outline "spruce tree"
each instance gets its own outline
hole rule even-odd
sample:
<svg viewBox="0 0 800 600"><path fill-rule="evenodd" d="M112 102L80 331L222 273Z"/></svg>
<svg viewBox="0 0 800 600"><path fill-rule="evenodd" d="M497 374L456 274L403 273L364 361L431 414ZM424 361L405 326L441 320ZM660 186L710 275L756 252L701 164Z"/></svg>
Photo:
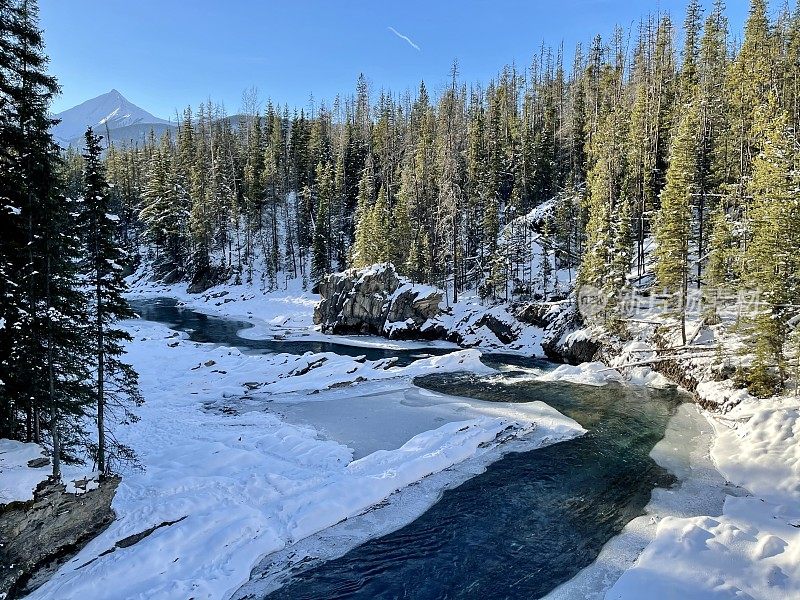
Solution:
<svg viewBox="0 0 800 600"><path fill-rule="evenodd" d="M800 201L797 194L800 184L797 160L800 155L797 143L789 126L789 115L778 108L778 99L773 96L769 105L758 109L754 118L754 129L758 135L761 151L754 160L752 177L748 183L752 206L749 216L750 241L743 255L745 278L758 294L759 302L754 318L753 338L756 354L750 379L750 389L759 396L773 395L779 382L785 379L785 364L784 345L788 334L787 323L790 316L796 312L793 308L800 300L800 230L797 225L800 221Z"/></svg>
<svg viewBox="0 0 800 600"><path fill-rule="evenodd" d="M693 195L696 191L697 171L697 110L695 104L689 104L686 108L677 130L672 146L666 184L660 198L661 203L656 222L656 275L660 287L676 297L680 315L682 344L686 345L686 314L689 268L689 246L691 234L691 208Z"/></svg>
<svg viewBox="0 0 800 600"><path fill-rule="evenodd" d="M750 0L749 15L745 26L744 39L735 59L729 66L725 83L729 106L730 127L728 131L729 143L732 147L728 167L733 175L732 182L736 185L740 197L744 199L744 182L750 171L752 161L758 150L753 118L755 110L767 102L773 77L772 46L770 38L770 27L765 0Z"/></svg>
<svg viewBox="0 0 800 600"><path fill-rule="evenodd" d="M134 313L123 296L127 288L123 276L123 267L128 255L119 245L116 233L119 217L111 212L109 188L101 158L100 138L89 128L85 134L84 175L85 190L82 205L81 219L85 243L84 256L84 282L92 299L89 309L95 367L94 388L98 440L95 459L97 468L102 474L109 473L114 462L134 460L133 451L110 436L106 413L122 412L117 416L120 421L134 421L138 418L130 409L131 405L139 405L143 400L138 389L137 374L122 358L125 352L123 344L132 341L130 334L116 325L119 320L134 318Z"/></svg>
<svg viewBox="0 0 800 600"><path fill-rule="evenodd" d="M63 195L60 178L62 171L60 152L49 131L53 122L48 116L50 102L58 90L57 82L46 71L47 64L41 32L38 28L38 9L34 0L23 0L2 6L3 16L0 34L3 44L3 63L0 67L3 104L0 136L2 140L3 204L10 219L4 217L3 266L3 290L0 337L3 355L0 375L3 412L11 420L4 423L13 436L17 431L16 414L24 414L25 438L42 442L48 436L53 449L53 477L59 479L62 458L77 459L78 446L85 442L83 420L90 392L86 382L89 376L85 324L85 297L80 289L76 269L79 252L73 201Z"/></svg>

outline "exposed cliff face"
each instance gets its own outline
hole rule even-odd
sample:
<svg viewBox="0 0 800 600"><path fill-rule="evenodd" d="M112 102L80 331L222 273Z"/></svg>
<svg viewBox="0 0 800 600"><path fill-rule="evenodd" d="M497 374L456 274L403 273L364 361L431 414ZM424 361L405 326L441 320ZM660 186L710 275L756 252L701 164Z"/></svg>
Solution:
<svg viewBox="0 0 800 600"><path fill-rule="evenodd" d="M522 345L521 338L526 327L511 311L511 307L504 305L483 305L475 300L447 307L444 302L444 291L431 286L414 284L396 273L391 263L328 275L318 286L322 299L315 309L314 321L328 334L369 334L385 336L391 339L445 340L466 346L485 346L497 349L507 345L511 347Z"/></svg>
<svg viewBox="0 0 800 600"><path fill-rule="evenodd" d="M64 484L44 480L35 490L33 499L25 502L14 502L0 508L0 596L8 599L22 597L43 583L61 565L110 524L116 516L110 506L120 479L113 477L100 482L98 488L79 494L67 493Z"/></svg>

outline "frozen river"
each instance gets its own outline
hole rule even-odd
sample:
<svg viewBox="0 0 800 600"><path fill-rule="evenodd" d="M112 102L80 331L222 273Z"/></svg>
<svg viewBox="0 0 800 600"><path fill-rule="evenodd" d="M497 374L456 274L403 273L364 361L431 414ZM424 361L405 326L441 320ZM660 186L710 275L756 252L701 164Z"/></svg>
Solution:
<svg viewBox="0 0 800 600"><path fill-rule="evenodd" d="M531 373L550 368L541 361L489 355L484 360L503 375L479 376L467 373L433 375L417 379L414 386L373 393L344 390L334 410L329 402L299 401L283 402L277 397L268 407L290 421L313 424L331 438L354 447L356 458L384 448L396 448L422 428L457 419L457 402L429 402L429 390L454 398L472 398L471 408L491 410L492 404L543 402L581 424L589 433L577 438L531 451L508 453L478 474L449 490L423 515L400 529L356 546L343 555L329 560L309 560L294 570L287 584L254 597L278 598L531 598L544 596L597 559L604 545L644 511L654 489L676 486L678 478L651 458L652 449L664 436L667 425L684 399L677 391L617 385L599 387L533 380ZM162 299L132 303L141 316L190 333L192 340L241 347L253 352L284 352L327 351L350 355L367 355L368 359L395 358L404 365L425 354L449 352L443 348L375 348L316 341L246 340L237 334L249 324L206 315L177 307L174 301ZM370 420L395 419L396 427L370 435Z"/></svg>

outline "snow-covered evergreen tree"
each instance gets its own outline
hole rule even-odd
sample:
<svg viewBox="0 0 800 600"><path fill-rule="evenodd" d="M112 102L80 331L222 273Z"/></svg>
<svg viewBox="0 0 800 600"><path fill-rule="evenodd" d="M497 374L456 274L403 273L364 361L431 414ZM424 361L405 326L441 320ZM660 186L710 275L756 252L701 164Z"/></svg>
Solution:
<svg viewBox="0 0 800 600"><path fill-rule="evenodd" d="M89 314L94 370L93 386L95 399L98 440L95 458L98 471L104 474L109 473L114 462L134 460L133 451L115 439L107 421L107 412L119 421L129 422L137 419L131 408L143 401L138 389L137 374L122 358L125 352L123 344L132 340L130 334L117 326L118 320L136 317L123 296L127 288L122 274L128 254L121 248L117 235L118 215L111 213L109 188L101 158L100 138L89 127L85 136L84 196L81 205L81 222L85 246L83 256L84 283L90 297Z"/></svg>

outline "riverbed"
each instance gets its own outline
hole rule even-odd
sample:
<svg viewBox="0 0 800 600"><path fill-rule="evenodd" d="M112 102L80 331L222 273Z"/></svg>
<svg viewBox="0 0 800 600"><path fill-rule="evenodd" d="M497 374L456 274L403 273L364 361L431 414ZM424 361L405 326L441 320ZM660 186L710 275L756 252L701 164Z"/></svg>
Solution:
<svg viewBox="0 0 800 600"><path fill-rule="evenodd" d="M703 445L702 419L676 390L658 390L622 385L592 386L536 381L537 375L553 367L541 361L489 355L483 360L501 373L479 376L468 373L431 375L387 393L343 394L336 412L317 402L276 402L270 407L292 421L314 425L335 440L354 446L362 456L397 444L417 429L398 426L393 436L366 440L352 433L358 430L358 420L349 424L329 415L360 417L369 410L373 419L386 419L412 404L424 402L426 390L453 398L463 397L490 404L543 402L580 423L589 432L584 436L540 449L505 453L497 460L452 477L444 493L416 501L432 504L418 519L405 507L408 522L386 513L385 520L399 527L390 532L380 526L358 528L338 538L332 531L326 534L339 542L333 552L321 542L323 535L307 541L304 549L265 558L239 596L287 598L341 598L540 597L550 593L565 593L570 583L598 593L605 589L646 543L646 530L635 539L619 535L648 511L653 521L653 499L678 496L693 478L688 449ZM395 359L403 365L429 354L444 354L451 350L440 348L376 348L373 339L366 348L332 341L252 340L238 334L248 323L203 315L162 298L134 304L141 315L189 333L194 341L236 346L250 352L326 351L378 359ZM666 449L662 441L670 423L679 420L682 432L692 432L676 446ZM597 560L610 540L617 540L616 564L598 570Z"/></svg>

